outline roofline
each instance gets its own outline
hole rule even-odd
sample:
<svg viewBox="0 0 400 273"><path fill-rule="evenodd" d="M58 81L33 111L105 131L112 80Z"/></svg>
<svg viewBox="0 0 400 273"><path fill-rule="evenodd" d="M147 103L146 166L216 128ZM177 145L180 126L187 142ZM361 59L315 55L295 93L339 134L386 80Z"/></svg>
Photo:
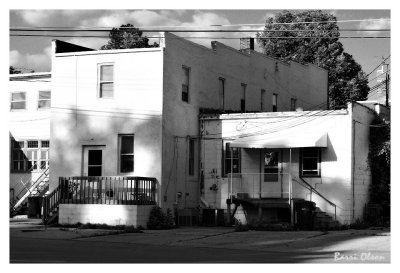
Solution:
<svg viewBox="0 0 400 273"><path fill-rule="evenodd" d="M245 113L221 114L202 114L200 117L201 120L224 120L245 119L251 119L274 118L283 118L295 116L304 116L308 114L311 116L315 116L338 115L345 115L349 114L348 109L342 109L340 110L330 110L308 111L296 111L274 112L267 112Z"/></svg>
<svg viewBox="0 0 400 273"><path fill-rule="evenodd" d="M27 73L15 74L11 74L9 75L10 79L25 78L51 78L52 73L50 72L37 72L33 73Z"/></svg>

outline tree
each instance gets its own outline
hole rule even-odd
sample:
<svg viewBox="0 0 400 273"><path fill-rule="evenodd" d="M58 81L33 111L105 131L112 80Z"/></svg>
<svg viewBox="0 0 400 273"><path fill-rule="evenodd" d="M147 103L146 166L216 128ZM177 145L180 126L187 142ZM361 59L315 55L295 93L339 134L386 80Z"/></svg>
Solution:
<svg viewBox="0 0 400 273"><path fill-rule="evenodd" d="M9 74L20 74L21 72L21 71L16 69L15 67L11 66L9 68Z"/></svg>
<svg viewBox="0 0 400 273"><path fill-rule="evenodd" d="M367 98L369 90L368 80L360 65L354 60L352 56L344 51L342 43L338 41L340 36L338 24L336 22L336 17L324 11L319 10L301 11L287 11L285 10L266 20L265 29L261 32L257 33L257 40L259 44L263 49L265 54L285 62L294 61L303 64L312 63L324 69L328 70L329 98L329 107L332 109L344 107L348 101L363 100Z"/></svg>
<svg viewBox="0 0 400 273"><path fill-rule="evenodd" d="M142 33L139 29L134 27L134 25L130 24L125 25L121 25L120 28L114 28L110 31L109 36L109 41L104 45L100 48L101 50L116 49L140 48L147 48L156 47L160 46L156 43L152 45L149 44L149 39L146 37L142 37Z"/></svg>

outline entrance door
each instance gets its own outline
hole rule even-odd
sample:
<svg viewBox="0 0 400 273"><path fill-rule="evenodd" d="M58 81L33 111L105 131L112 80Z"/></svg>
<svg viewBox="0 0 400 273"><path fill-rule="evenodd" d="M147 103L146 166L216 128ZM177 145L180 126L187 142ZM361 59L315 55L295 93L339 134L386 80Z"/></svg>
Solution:
<svg viewBox="0 0 400 273"><path fill-rule="evenodd" d="M83 158L82 175L85 176L102 176L103 172L103 151L105 147L106 146L83 146Z"/></svg>
<svg viewBox="0 0 400 273"><path fill-rule="evenodd" d="M261 163L263 175L261 175L261 198L276 198L281 197L281 176L280 174L282 157L281 153L279 149L262 149Z"/></svg>

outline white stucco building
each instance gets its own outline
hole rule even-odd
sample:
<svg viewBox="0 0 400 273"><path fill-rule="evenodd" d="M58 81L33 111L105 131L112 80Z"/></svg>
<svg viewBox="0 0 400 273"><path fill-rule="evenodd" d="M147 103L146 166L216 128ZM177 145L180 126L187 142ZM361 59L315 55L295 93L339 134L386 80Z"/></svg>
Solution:
<svg viewBox="0 0 400 273"><path fill-rule="evenodd" d="M60 208L60 221L92 221L90 214L111 199L130 202L135 187L120 186L130 197L121 200L112 187L117 181L109 177L117 177L129 184L136 177L146 177L154 179L155 186L142 193L163 208L193 209L199 206L201 177L204 166L200 165L200 136L199 115L201 111L240 112L264 112L293 111L297 108L310 109L326 109L327 95L327 71L313 65L286 64L253 51L242 52L213 41L210 49L168 33L164 33L165 38L160 41L161 47L155 48L97 51L58 41L53 41L52 72L52 93L50 165L50 192L58 187L60 177L86 176L83 182L66 179L80 189L75 188L75 198L97 198L100 202L84 210L77 204L63 204ZM125 212L117 211L103 215L106 223L133 223L124 221L129 206ZM87 176L103 177L95 182ZM88 196L84 189L95 190ZM88 186L92 182L97 186ZM104 182L107 178L113 181Z"/></svg>
<svg viewBox="0 0 400 273"><path fill-rule="evenodd" d="M232 204L240 204L233 216L243 223L256 222L262 220L269 222L290 221L290 205L299 200L307 200L315 202L322 215L330 221L335 219L342 224L354 223L357 219L362 220L364 207L368 201L368 190L372 179L368 165L369 131L371 122L375 117L374 111L358 103L350 103L347 109L337 110L302 111L292 112L204 115L200 119L202 148L201 153L204 181L202 189L204 203L216 209L233 210L229 205L229 200L233 195Z"/></svg>
<svg viewBox="0 0 400 273"><path fill-rule="evenodd" d="M16 74L10 75L9 88L10 95L9 108L9 119L10 149L9 153L10 157L10 204L14 204L25 195L27 191L38 178L41 177L49 165L50 125L51 87L51 73L31 73L27 74Z"/></svg>

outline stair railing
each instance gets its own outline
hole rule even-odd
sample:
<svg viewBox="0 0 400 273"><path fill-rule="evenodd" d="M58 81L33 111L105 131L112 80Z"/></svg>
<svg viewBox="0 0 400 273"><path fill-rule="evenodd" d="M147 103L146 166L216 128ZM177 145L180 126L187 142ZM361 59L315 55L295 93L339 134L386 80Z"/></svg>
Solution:
<svg viewBox="0 0 400 273"><path fill-rule="evenodd" d="M41 174L32 185L28 188L26 187L19 191L20 192L16 195L16 199L18 199L18 200L12 207L13 210L16 210L24 201L39 184L48 176L49 168L48 166L48 168L44 170Z"/></svg>
<svg viewBox="0 0 400 273"><path fill-rule="evenodd" d="M49 194L44 196L42 205L43 207L43 214L42 212L43 223L46 224L48 223L49 219L58 207L60 203L61 197L61 190L60 186L58 186Z"/></svg>
<svg viewBox="0 0 400 273"><path fill-rule="evenodd" d="M302 181L300 182L294 177L291 178L300 185L304 187L309 190L310 190L310 194L313 193L317 194L320 197L324 200L330 205L334 207L334 218L336 221L337 209L337 205L329 200L322 194L319 192L310 184L302 178L300 177L298 178ZM304 184L306 185L303 185Z"/></svg>

